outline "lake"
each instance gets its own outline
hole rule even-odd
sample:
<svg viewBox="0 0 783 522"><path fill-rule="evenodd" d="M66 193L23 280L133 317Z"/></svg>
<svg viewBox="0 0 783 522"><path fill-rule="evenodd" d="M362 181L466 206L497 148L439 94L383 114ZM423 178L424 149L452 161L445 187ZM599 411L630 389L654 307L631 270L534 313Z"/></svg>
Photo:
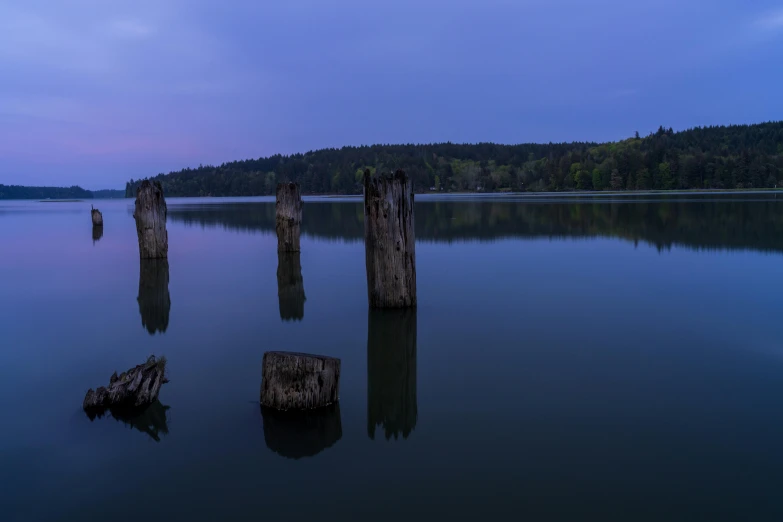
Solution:
<svg viewBox="0 0 783 522"><path fill-rule="evenodd" d="M0 366L0 407L5 419L0 435L0 509L3 521L498 520L607 521L782 520L783 504L783 195L743 193L615 196L419 196L415 208L418 309L399 312L368 312L363 237L363 207L359 198L305 198L301 258L293 262L277 258L273 199L169 199L169 262L140 263L131 200L68 202L0 201ZM261 360L268 350L291 350L341 357L340 406L306 416L282 417L260 409ZM167 356L169 379L157 403L137 418L88 418L80 407L87 388L106 385L111 374L143 362L151 354ZM103 210L104 234L92 234L90 203Z"/></svg>

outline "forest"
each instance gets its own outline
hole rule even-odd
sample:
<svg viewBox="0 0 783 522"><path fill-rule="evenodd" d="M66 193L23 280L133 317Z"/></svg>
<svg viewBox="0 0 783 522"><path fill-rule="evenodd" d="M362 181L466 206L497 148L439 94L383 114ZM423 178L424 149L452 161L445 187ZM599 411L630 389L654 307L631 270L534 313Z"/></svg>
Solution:
<svg viewBox="0 0 783 522"><path fill-rule="evenodd" d="M64 187L33 187L13 185L4 185L0 184L0 200L5 199L37 199L41 200L50 199L95 199L121 198L125 197L125 191L106 189L108 190L89 191L78 186Z"/></svg>
<svg viewBox="0 0 783 522"><path fill-rule="evenodd" d="M411 177L415 192L505 192L733 189L774 188L783 181L783 121L760 124L700 127L678 132L661 127L654 133L609 143L562 143L503 145L490 143L464 144L445 143L435 144L379 145L324 149L301 154L283 155L229 162L218 166L201 166L155 176L162 184L167 196L242 196L273 195L278 181L299 181L305 194L361 194L363 171L380 172L402 169ZM126 184L125 197L133 197L140 180L131 180Z"/></svg>

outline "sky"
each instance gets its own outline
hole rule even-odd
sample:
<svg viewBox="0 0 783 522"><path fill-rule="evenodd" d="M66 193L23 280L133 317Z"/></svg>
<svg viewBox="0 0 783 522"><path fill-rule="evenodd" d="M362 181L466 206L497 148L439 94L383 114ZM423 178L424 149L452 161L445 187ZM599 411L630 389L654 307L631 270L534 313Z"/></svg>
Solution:
<svg viewBox="0 0 783 522"><path fill-rule="evenodd" d="M608 141L651 132L661 125L679 130L699 126L783 120L783 1L759 0L67 0L0 0L0 184L80 186L90 189L123 188L127 181L187 167L330 147L379 143Z"/></svg>

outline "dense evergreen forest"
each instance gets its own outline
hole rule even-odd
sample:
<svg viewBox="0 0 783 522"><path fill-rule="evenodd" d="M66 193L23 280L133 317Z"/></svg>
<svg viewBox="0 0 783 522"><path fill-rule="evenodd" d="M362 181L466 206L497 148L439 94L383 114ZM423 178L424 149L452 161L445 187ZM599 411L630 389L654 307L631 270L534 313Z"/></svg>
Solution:
<svg viewBox="0 0 783 522"><path fill-rule="evenodd" d="M610 143L580 143L501 145L489 143L470 144L380 145L326 149L288 156L278 155L252 160L237 161L158 175L154 178L162 183L167 196L239 196L272 195L279 181L299 181L305 194L361 194L361 175L366 168L373 172L403 169L412 177L415 191L566 191L773 188L783 181L783 121L762 124L706 127L677 132L661 127L653 134ZM126 186L126 196L133 197L140 180L131 180Z"/></svg>
<svg viewBox="0 0 783 522"><path fill-rule="evenodd" d="M34 187L11 185L4 185L0 184L0 200L5 199L64 199L125 198L125 191L106 189L108 190L89 191L78 186L64 187Z"/></svg>
<svg viewBox="0 0 783 522"><path fill-rule="evenodd" d="M89 199L93 198L93 194L89 191L77 186L67 187L31 187L12 185L4 185L0 184L0 199Z"/></svg>

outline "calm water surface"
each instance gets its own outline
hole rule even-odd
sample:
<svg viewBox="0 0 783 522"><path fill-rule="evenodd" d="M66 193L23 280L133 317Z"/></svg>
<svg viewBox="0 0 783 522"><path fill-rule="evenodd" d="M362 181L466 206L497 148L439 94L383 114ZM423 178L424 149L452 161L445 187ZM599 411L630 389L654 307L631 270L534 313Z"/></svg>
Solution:
<svg viewBox="0 0 783 522"><path fill-rule="evenodd" d="M416 198L418 310L368 314L360 199L306 199L301 257L277 257L273 200L175 199L169 200L169 262L140 263L130 200L92 202L104 212L103 236L92 234L88 203L0 202L0 367L0 411L0 509L3 521L272 520L589 520L604 521L783 520L783 197L745 194L721 196L570 198ZM291 350L326 354L342 358L341 400L337 408L295 419L260 411L261 357L266 350ZM152 353L168 357L170 379L157 402L140 417L87 419L80 406L87 388L105 384L111 372L137 365Z"/></svg>

